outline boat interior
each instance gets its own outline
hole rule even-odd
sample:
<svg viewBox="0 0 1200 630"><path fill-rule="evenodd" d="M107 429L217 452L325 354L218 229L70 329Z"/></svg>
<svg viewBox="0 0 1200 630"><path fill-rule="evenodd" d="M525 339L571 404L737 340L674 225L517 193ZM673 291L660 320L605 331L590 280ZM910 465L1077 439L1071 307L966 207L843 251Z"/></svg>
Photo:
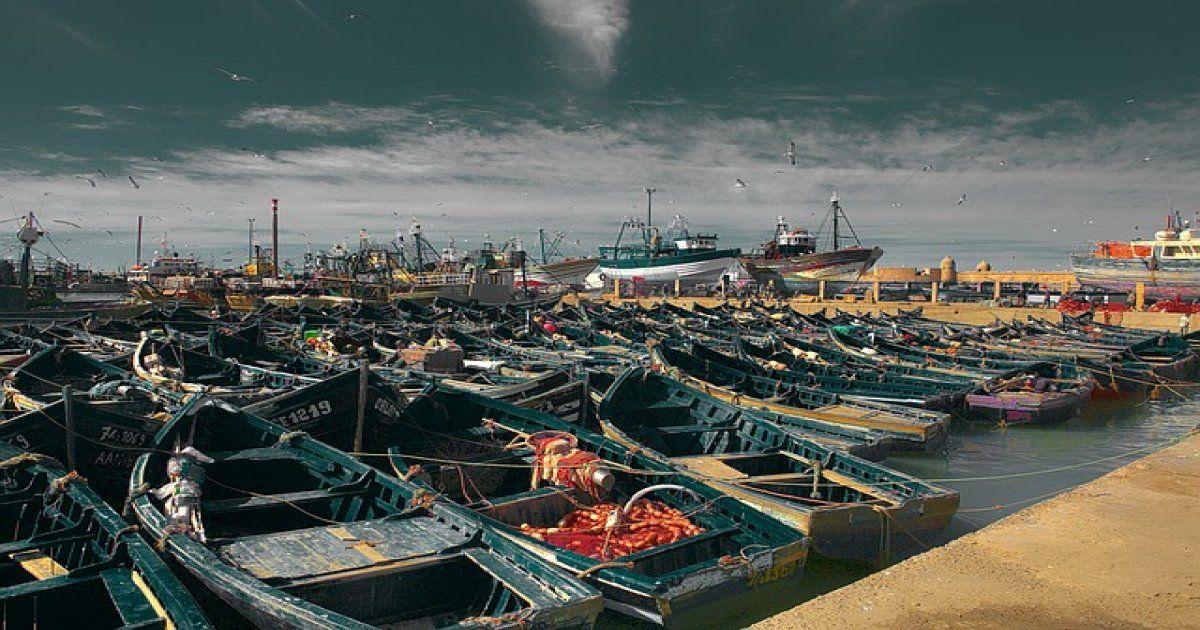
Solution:
<svg viewBox="0 0 1200 630"><path fill-rule="evenodd" d="M567 514L602 502L588 494L562 484L530 488L535 453L528 446L510 447L514 439L550 427L529 425L530 414L506 412L502 405L485 407L478 398L444 391L412 400L407 412L422 428L408 434L418 436L395 449L428 470L427 480L434 488L486 516L516 529L525 524L535 527L556 527ZM684 513L705 530L699 534L619 558L621 562L634 562L633 571L650 576L658 576L702 564L728 554L737 554L746 543L742 524L725 510L705 509L706 497L698 497L695 492L663 488L648 496ZM636 493L656 483L678 483L669 475L647 476L617 473L614 487L601 501L623 505ZM596 453L609 462L625 462L630 454L618 445L600 438L602 443L589 443L581 439L578 448ZM468 465L440 465L421 458L445 459L452 458Z"/></svg>
<svg viewBox="0 0 1200 630"><path fill-rule="evenodd" d="M740 409L698 394L683 386L658 375L649 374L645 382L634 373L629 373L611 389L600 409L601 420L634 442L643 444L670 459L706 476L761 490L772 496L800 503L825 504L830 501L841 503L876 503L900 504L926 493L921 483L861 459L829 449L772 424L752 417Z"/></svg>
<svg viewBox="0 0 1200 630"><path fill-rule="evenodd" d="M223 561L264 582L309 602L369 624L388 627L441 627L475 616L498 616L520 612L529 606L528 594L540 590L528 577L478 543L479 524L428 507L377 472L346 459L326 458L313 454L329 448L302 437L293 441L274 433L254 430L242 423L243 414L209 406L198 413L192 444L216 461L204 466L202 515L210 549ZM165 462L160 458L149 464L161 481Z"/></svg>
<svg viewBox="0 0 1200 630"><path fill-rule="evenodd" d="M53 480L46 469L17 465L0 469L0 519L9 524L0 537L0 626L7 628L55 628L77 627L100 628L167 628L149 601L155 598L128 561L125 544L120 538L124 524L112 513L111 518L118 525L103 526L97 513L100 500L82 502L76 492L46 493Z"/></svg>

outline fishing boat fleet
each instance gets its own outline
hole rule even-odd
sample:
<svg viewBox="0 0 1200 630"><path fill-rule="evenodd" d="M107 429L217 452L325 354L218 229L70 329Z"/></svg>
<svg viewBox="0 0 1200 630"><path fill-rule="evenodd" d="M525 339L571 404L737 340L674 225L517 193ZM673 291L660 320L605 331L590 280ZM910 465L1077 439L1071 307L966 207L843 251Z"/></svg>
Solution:
<svg viewBox="0 0 1200 630"><path fill-rule="evenodd" d="M889 315L801 314L777 302L645 306L582 301L490 306L467 302L396 300L385 304L267 305L251 313L157 306L124 320L99 317L0 327L5 374L0 412L0 503L5 514L0 609L5 626L80 623L96 627L208 627L213 614L234 614L259 627L590 627L603 609L659 625L685 625L714 604L780 581L802 580L809 555L878 566L936 541L958 511L959 493L890 467L889 455L937 456L958 423L1032 425L1068 421L1098 397L1165 396L1196 377L1198 337L1138 331L1072 318L965 326L929 320L918 310Z"/></svg>

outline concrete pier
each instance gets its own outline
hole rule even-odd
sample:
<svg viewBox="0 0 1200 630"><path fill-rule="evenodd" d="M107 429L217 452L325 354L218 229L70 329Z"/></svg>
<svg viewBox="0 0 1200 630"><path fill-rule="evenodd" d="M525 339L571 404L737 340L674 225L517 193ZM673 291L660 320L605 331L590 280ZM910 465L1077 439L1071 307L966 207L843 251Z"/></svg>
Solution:
<svg viewBox="0 0 1200 630"><path fill-rule="evenodd" d="M1183 442L1132 463L1079 488L1011 516L971 534L758 623L755 628L991 628L1200 628L1200 467L1200 436L1194 433Z"/></svg>
<svg viewBox="0 0 1200 630"><path fill-rule="evenodd" d="M998 321L1023 320L1030 317L1046 319L1053 322L1061 322L1061 314L1053 308L1029 307L1001 307L978 303L879 302L875 303L860 301L815 302L798 300L782 301L798 312L807 314L838 309L849 312L877 313L882 312L890 313L922 307L925 317L953 323L977 325L989 324ZM1119 313L1096 313L1096 321L1133 328L1160 331L1178 331L1180 315L1176 313L1141 311L1127 311ZM672 303L689 309L693 303L708 307L714 307L726 301L720 297L679 297L666 299ZM612 303L625 302L639 302L648 307L663 301L662 297L614 300L610 294L592 298L605 300ZM731 303L738 304L739 300L733 299ZM571 297L566 300L570 302L577 298Z"/></svg>

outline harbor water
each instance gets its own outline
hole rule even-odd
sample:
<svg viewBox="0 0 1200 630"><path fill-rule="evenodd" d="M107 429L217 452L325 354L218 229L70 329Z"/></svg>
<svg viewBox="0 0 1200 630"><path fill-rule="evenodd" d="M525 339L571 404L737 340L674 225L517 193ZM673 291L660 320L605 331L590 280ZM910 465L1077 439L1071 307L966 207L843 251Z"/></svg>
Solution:
<svg viewBox="0 0 1200 630"><path fill-rule="evenodd" d="M1058 425L1003 427L955 423L944 453L930 455L904 454L888 457L887 464L915 476L961 492L961 508L943 535L943 542L971 532L1043 500L1087 482L1147 454L1173 444L1200 424L1200 400L1176 397L1153 400L1093 400L1082 417ZM686 627L736 628L745 626L850 583L872 572L869 567L810 556L803 578L753 591L737 601L724 601L698 613L686 623ZM624 617L607 612L600 618L600 628L633 628L642 627Z"/></svg>

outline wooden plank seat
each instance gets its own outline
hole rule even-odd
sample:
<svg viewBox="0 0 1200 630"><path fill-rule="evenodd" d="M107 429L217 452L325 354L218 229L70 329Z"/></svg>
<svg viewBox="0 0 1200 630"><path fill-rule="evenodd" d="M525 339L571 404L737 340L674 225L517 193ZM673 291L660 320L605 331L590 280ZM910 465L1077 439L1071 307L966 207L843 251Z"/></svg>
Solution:
<svg viewBox="0 0 1200 630"><path fill-rule="evenodd" d="M458 538L453 537L457 530L448 529L437 519L427 515L398 519L386 518L243 537L217 545L217 551L224 560L260 579L273 584L297 584L325 579L335 574L403 563L419 563L457 554L458 547L470 541L466 533Z"/></svg>

